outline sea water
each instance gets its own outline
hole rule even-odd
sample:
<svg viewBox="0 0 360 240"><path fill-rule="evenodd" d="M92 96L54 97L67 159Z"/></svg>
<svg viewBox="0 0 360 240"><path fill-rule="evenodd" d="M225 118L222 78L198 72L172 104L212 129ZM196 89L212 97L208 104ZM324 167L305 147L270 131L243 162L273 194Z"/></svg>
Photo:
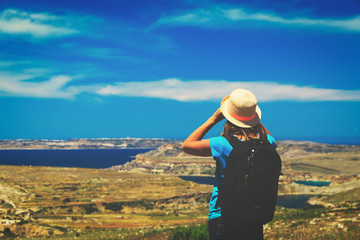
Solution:
<svg viewBox="0 0 360 240"><path fill-rule="evenodd" d="M153 149L87 149L65 150L55 149L57 150L0 150L0 165L13 165L36 166L66 167L98 168L108 168L117 165L121 165L134 159L137 154L144 153Z"/></svg>
<svg viewBox="0 0 360 240"><path fill-rule="evenodd" d="M294 181L295 183L303 185L312 186L321 187L325 186L329 186L331 183L331 181Z"/></svg>

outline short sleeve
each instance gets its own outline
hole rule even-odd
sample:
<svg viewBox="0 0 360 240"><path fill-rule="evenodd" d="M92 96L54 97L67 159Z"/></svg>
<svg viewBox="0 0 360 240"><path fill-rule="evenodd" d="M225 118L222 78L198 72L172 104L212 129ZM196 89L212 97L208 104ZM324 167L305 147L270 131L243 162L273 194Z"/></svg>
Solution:
<svg viewBox="0 0 360 240"><path fill-rule="evenodd" d="M224 146L224 140L226 140L225 138L220 136L221 137L214 137L209 139L209 142L212 155L214 159L218 159L222 154Z"/></svg>
<svg viewBox="0 0 360 240"><path fill-rule="evenodd" d="M268 134L267 133L267 138L270 144L272 144L276 149L276 143L274 137Z"/></svg>

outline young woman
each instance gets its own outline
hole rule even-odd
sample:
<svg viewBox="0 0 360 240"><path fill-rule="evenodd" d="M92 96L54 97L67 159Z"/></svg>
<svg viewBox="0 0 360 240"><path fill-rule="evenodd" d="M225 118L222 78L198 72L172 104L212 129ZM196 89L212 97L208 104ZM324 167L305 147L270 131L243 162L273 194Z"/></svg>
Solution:
<svg viewBox="0 0 360 240"><path fill-rule="evenodd" d="M224 239L224 235L221 214L221 206L217 205L218 193L218 177L223 177L226 162L230 153L233 148L227 139L231 136L235 136L241 141L245 141L251 139L267 139L276 148L276 142L267 129L260 123L261 115L260 109L257 105L257 99L250 91L243 89L236 89L228 96L223 99L221 103L221 107L204 123L191 134L184 142L182 146L183 151L189 154L199 156L212 156L217 161L217 165L220 175L215 176L215 182L210 202L208 227L211 240L215 240ZM238 226L236 228L237 235L235 239L255 239L253 240L263 239L263 225L249 226L244 227ZM221 136L208 139L202 139L205 135L212 127L225 118L227 119Z"/></svg>

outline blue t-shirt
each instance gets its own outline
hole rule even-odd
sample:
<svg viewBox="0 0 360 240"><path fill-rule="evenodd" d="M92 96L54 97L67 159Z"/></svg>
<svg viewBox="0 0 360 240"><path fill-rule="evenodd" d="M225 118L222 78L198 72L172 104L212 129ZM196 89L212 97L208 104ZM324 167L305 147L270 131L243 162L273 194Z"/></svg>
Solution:
<svg viewBox="0 0 360 240"><path fill-rule="evenodd" d="M218 162L217 167L218 165L220 169L219 169L221 177L223 177L226 164L226 162L230 153L233 148L226 138L221 136L219 137L210 138L209 141L210 146L212 155L214 159ZM215 175L215 181L212 194L210 201L209 216L209 220L212 219L216 218L221 216L221 206L215 207L217 201L218 195L218 176ZM275 140L271 135L267 135L268 140L275 148L276 146Z"/></svg>

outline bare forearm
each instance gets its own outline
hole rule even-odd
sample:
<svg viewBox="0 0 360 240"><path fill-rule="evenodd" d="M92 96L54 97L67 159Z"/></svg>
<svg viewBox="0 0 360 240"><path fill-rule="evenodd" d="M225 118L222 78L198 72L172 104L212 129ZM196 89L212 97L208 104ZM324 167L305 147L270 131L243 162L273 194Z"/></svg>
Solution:
<svg viewBox="0 0 360 240"><path fill-rule="evenodd" d="M211 156L211 152L210 147L209 140L202 140L208 131L215 125L224 118L219 108L208 120L199 127L192 133L189 136L184 142L182 146L182 150L187 153L190 154L200 156Z"/></svg>
<svg viewBox="0 0 360 240"><path fill-rule="evenodd" d="M188 137L185 141L184 143L188 141L193 141L202 140L203 138L206 134L216 123L215 119L214 119L211 117L204 123L199 127L191 134Z"/></svg>

